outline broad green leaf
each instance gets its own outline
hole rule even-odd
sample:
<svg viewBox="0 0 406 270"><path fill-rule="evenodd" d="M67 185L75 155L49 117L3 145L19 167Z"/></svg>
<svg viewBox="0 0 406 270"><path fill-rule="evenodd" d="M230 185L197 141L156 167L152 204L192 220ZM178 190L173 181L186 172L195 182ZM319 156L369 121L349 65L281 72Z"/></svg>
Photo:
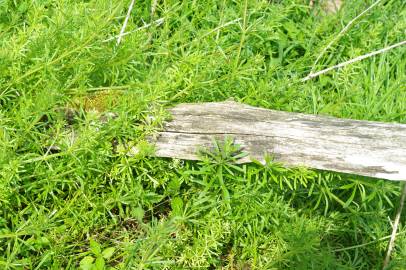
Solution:
<svg viewBox="0 0 406 270"><path fill-rule="evenodd" d="M90 248L93 253L97 256L99 256L101 253L101 249L100 244L95 241L96 240L90 239Z"/></svg>
<svg viewBox="0 0 406 270"><path fill-rule="evenodd" d="M137 207L133 209L132 208L131 214L132 212L133 217L138 220L142 220L144 216L144 209L143 211L142 207Z"/></svg>
<svg viewBox="0 0 406 270"><path fill-rule="evenodd" d="M171 205L172 211L174 215L181 215L183 210L183 201L180 197L176 197L171 200Z"/></svg>
<svg viewBox="0 0 406 270"><path fill-rule="evenodd" d="M98 257L95 262L95 264L96 270L104 270L105 268L105 261L103 257Z"/></svg>
<svg viewBox="0 0 406 270"><path fill-rule="evenodd" d="M115 251L115 248L114 247L110 247L105 249L104 249L102 253L103 258L107 259L111 258Z"/></svg>
<svg viewBox="0 0 406 270"><path fill-rule="evenodd" d="M91 256L87 256L83 258L80 262L80 269L85 270L91 270L91 269L93 265L94 260L96 260Z"/></svg>

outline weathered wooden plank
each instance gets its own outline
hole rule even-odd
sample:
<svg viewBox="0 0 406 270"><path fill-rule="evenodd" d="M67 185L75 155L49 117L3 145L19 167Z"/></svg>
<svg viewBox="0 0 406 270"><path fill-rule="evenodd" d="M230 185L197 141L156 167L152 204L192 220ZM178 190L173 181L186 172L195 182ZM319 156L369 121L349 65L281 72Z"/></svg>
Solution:
<svg viewBox="0 0 406 270"><path fill-rule="evenodd" d="M197 151L203 147L211 147L214 138L223 140L227 137L233 137L236 143L240 144L249 157L244 158L239 162L249 162L252 158L263 162L265 153L272 155L278 161L290 166L307 166L313 168L361 175L392 180L406 180L406 125L354 120L269 110L227 101L227 102L192 104L181 104L171 109L172 119L164 124L164 130L158 133L154 140L156 156L195 160L199 159Z"/></svg>

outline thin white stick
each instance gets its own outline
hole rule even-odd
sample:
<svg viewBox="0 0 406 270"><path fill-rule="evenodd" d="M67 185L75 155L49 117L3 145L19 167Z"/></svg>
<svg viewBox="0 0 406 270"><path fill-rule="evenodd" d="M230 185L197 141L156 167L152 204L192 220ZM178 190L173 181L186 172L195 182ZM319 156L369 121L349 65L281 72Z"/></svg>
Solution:
<svg viewBox="0 0 406 270"><path fill-rule="evenodd" d="M131 31L123 33L120 34L107 39L102 41L103 42L108 42L117 38L126 36L127 35L131 34L135 32L137 32L143 29L145 29L153 25L157 25L157 26L163 23L164 22L164 18L160 18L150 23Z"/></svg>
<svg viewBox="0 0 406 270"><path fill-rule="evenodd" d="M219 30L220 29L224 28L230 25L234 24L242 19L240 18L236 18L238 19L233 20L218 26L215 28L200 36L199 36L195 39L178 47L178 49L181 48L183 48L198 40L200 40L205 37L208 36L213 33Z"/></svg>
<svg viewBox="0 0 406 270"><path fill-rule="evenodd" d="M400 200L399 207L395 217L393 228L390 240L388 246L386 257L384 261L382 269L384 269L388 266L393 248L395 243L395 240L397 233L396 234L398 227L399 223L401 214L404 206L404 202L406 197L406 184L404 184L403 187L402 194Z"/></svg>
<svg viewBox="0 0 406 270"><path fill-rule="evenodd" d="M127 14L124 22L119 35L117 39L117 45L119 45L121 41L123 33L124 33L126 27L134 5L135 1L136 0L132 0L129 6Z"/></svg>
<svg viewBox="0 0 406 270"><path fill-rule="evenodd" d="M151 5L151 11L150 15L151 19L153 18L158 2L158 0L153 0L153 1Z"/></svg>
<svg viewBox="0 0 406 270"><path fill-rule="evenodd" d="M367 54L359 56L350 60L341 63L325 69L314 73L311 72L309 75L302 79L301 78L301 82L304 82L311 79L335 69L340 68L345 66L362 60L371 57L375 55L380 54L395 48L406 44L406 40L400 42L390 46L381 49L376 51L371 52Z"/></svg>
<svg viewBox="0 0 406 270"><path fill-rule="evenodd" d="M388 239L392 237L392 235L387 235L389 236L382 237L378 239L365 243L353 246L347 247L342 248L333 250L335 252L339 252L354 249L367 246L373 244L377 243L384 240ZM402 232L396 233L396 237L398 235L402 235L406 233L406 231L400 231Z"/></svg>
<svg viewBox="0 0 406 270"><path fill-rule="evenodd" d="M235 23L240 21L241 19L242 18L238 18L233 20L223 24L224 25L220 25L206 33L201 36L200 39L209 35L212 33L217 31L230 25L235 24Z"/></svg>
<svg viewBox="0 0 406 270"><path fill-rule="evenodd" d="M347 31L357 19L364 15L367 12L378 4L381 0L378 0L375 2L370 6L362 12L357 16L350 21L333 39L322 51L317 58L312 67L312 73L314 70L316 65L321 58L330 47Z"/></svg>

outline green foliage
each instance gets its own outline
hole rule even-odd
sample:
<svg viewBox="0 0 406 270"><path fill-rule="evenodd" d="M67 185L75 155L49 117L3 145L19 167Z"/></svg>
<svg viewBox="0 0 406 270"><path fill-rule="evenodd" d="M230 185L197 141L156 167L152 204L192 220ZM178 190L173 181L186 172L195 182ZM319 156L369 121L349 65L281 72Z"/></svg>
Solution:
<svg viewBox="0 0 406 270"><path fill-rule="evenodd" d="M99 243L92 239L90 239L90 249L92 253L93 256L87 256L82 259L79 264L80 265L80 269L85 270L104 270L105 268L105 264L106 264L105 260L109 259L113 256L115 249L114 247L110 247L105 249L102 251Z"/></svg>
<svg viewBox="0 0 406 270"><path fill-rule="evenodd" d="M124 37L120 45L104 41L119 33L130 1L103 0L99 1L0 0L0 269L358 269L380 269L391 228L389 220L398 202L399 187L396 183L356 176L298 168L285 168L268 157L265 165L256 163L237 165L233 162L242 154L231 138L213 143L213 147L202 152L203 160L198 162L152 158L148 154L153 151L146 141L168 116L164 109L182 102L218 101L232 97L241 102L266 108L368 120L406 123L406 104L404 52L402 47L329 73L302 84L298 80L309 73L318 55L346 24L374 1L346 1L341 12L324 17L302 0L274 1L181 1L159 0L155 13L151 15L151 1L137 1L126 30L134 32ZM324 55L315 67L317 70L403 40L406 23L404 2L384 1L361 18ZM404 269L406 258L405 214L403 216L390 269ZM164 23L137 31L145 23L164 17ZM101 121L109 117L107 111L115 114L109 121ZM134 145L139 152L130 157Z"/></svg>

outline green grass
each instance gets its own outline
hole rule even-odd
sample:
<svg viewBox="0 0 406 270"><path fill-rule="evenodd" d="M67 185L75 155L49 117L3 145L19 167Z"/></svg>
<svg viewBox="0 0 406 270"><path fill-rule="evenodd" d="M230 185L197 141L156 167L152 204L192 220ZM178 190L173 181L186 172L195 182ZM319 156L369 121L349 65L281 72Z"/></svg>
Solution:
<svg viewBox="0 0 406 270"><path fill-rule="evenodd" d="M166 108L185 102L220 101L231 97L246 104L280 110L329 115L348 118L406 123L405 51L402 47L329 73L304 83L298 81L307 75L318 55L348 22L374 1L347 1L339 13L326 16L303 0L265 1L188 1L160 0L154 15L150 15L151 1L137 1L127 27L128 32L159 18L165 18L164 23L127 35L117 48L115 41L103 42L120 31L130 1L106 1L1 0L0 5L0 269L318 269L380 269L385 255L387 236L391 231L390 219L394 216L400 192L398 183L349 175L298 168L288 169L271 161L266 164L233 165L231 153L236 149L226 144L220 152L199 162L151 158L145 140L167 117ZM404 0L386 0L357 21L352 28L329 49L316 66L318 70L405 39L406 11ZM390 269L406 269L405 212L403 214ZM143 145L141 153L133 157L113 151L112 141ZM104 125L97 120L105 112L114 112L118 116ZM63 115L63 108L75 108L78 112L69 120ZM49 145L57 145L61 150L50 152ZM72 144L72 129L79 138Z"/></svg>

